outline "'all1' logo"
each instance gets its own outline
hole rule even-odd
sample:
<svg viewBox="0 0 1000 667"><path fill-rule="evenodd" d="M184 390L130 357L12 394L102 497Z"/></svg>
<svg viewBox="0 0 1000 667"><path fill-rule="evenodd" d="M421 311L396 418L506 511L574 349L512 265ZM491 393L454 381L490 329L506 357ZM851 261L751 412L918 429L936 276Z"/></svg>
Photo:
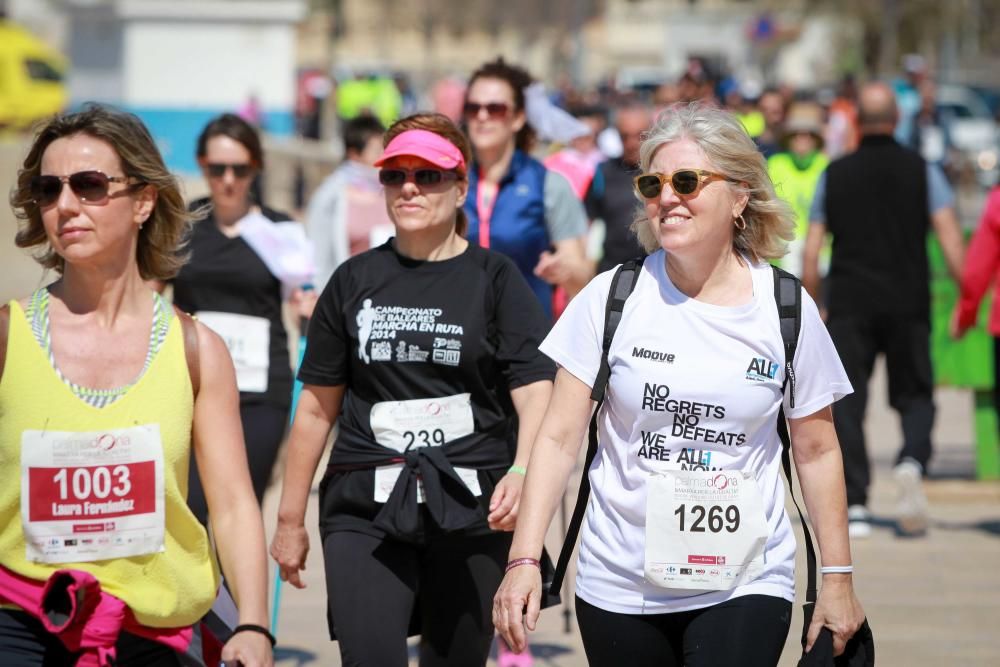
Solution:
<svg viewBox="0 0 1000 667"><path fill-rule="evenodd" d="M753 357L747 369L746 374L747 379L762 381L769 379L774 379L779 368L778 364L761 357Z"/></svg>

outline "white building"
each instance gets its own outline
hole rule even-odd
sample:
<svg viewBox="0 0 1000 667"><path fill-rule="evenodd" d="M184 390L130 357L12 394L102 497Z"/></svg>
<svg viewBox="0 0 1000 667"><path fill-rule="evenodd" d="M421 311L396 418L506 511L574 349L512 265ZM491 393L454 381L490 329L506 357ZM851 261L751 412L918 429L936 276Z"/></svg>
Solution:
<svg viewBox="0 0 1000 667"><path fill-rule="evenodd" d="M74 107L90 100L109 103L139 115L154 134L171 169L192 173L198 171L194 155L196 138L207 121L220 113L238 110L254 97L262 113L262 122L269 134L286 135L294 131L296 59L296 25L306 17L306 0L59 0L67 22L64 51L72 64L69 78L70 96Z"/></svg>

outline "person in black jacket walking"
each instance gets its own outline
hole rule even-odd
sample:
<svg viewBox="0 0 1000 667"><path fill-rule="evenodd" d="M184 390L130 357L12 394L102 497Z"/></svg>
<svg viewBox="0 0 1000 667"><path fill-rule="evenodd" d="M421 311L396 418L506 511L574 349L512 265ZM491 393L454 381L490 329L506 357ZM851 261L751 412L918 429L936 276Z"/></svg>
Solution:
<svg viewBox="0 0 1000 667"><path fill-rule="evenodd" d="M898 523L901 534L920 535L927 527L927 505L921 482L932 454L931 433L934 418L933 381L930 353L929 275L926 236L931 227L938 235L951 275L958 281L962 263L962 238L953 208L954 196L942 172L917 153L898 144L892 136L898 117L893 91L884 83L870 83L861 90L858 118L863 139L857 151L831 163L819 182L810 215L811 222L805 246L803 283L818 302L823 303L819 296L818 257L826 232L832 233L832 258L826 299L827 325L855 391L840 403L833 416L843 452L852 538L866 537L871 529L867 495L870 473L863 428L868 383L877 354L885 354L889 380L890 405L900 414L904 441L893 472L899 489Z"/></svg>

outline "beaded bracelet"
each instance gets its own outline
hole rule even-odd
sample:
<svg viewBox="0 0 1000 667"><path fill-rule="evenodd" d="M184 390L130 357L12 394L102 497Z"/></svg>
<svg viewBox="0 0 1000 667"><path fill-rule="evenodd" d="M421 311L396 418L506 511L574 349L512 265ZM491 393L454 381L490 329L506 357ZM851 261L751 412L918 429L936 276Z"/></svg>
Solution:
<svg viewBox="0 0 1000 667"><path fill-rule="evenodd" d="M537 558L518 558L507 562L505 569L505 573L506 573L513 569L522 565L532 565L540 569L540 562Z"/></svg>
<svg viewBox="0 0 1000 667"><path fill-rule="evenodd" d="M517 465L513 465L508 468L508 473L515 473L523 476L526 475L526 467Z"/></svg>
<svg viewBox="0 0 1000 667"><path fill-rule="evenodd" d="M232 634L234 635L240 632L245 631L255 632L264 635L268 640L272 648L276 645L276 639L265 627L254 624L241 624L233 628Z"/></svg>
<svg viewBox="0 0 1000 667"><path fill-rule="evenodd" d="M821 573L825 575L826 574L849 574L853 573L853 565L847 565L845 566L827 566L821 567Z"/></svg>

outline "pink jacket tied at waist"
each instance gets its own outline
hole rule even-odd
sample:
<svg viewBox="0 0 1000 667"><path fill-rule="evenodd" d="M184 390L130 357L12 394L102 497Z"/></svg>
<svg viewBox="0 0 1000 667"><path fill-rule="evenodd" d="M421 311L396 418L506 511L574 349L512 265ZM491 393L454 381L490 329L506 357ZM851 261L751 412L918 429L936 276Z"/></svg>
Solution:
<svg viewBox="0 0 1000 667"><path fill-rule="evenodd" d="M41 582L23 577L0 566L0 602L17 605L40 621L48 631L57 636L71 652L82 652L76 667L106 667L114 664L115 646L120 632L124 630L141 637L161 643L179 652L185 652L192 640L193 628L152 628L141 625L123 601L101 590L100 582L90 573L68 569L55 571L46 582Z"/></svg>

